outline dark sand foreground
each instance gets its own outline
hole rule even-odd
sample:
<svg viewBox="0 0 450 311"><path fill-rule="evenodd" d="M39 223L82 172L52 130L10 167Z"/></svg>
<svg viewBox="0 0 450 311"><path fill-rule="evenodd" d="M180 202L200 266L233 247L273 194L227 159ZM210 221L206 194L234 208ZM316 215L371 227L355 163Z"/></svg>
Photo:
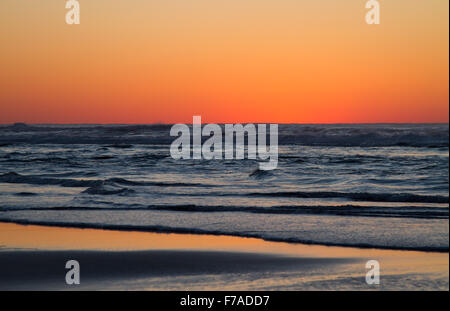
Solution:
<svg viewBox="0 0 450 311"><path fill-rule="evenodd" d="M344 248L269 242L256 239L231 237L108 231L102 230L57 228L0 223L0 290L449 290L449 253L434 253ZM368 285L365 280L366 262L372 259L379 260L381 267L381 285ZM73 259L79 261L81 268L81 285L66 285L66 262Z"/></svg>

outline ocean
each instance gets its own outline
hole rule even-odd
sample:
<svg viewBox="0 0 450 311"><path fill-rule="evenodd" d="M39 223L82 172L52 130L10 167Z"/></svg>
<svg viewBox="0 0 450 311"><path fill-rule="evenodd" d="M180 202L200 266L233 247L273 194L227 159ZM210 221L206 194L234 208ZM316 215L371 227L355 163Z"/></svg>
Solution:
<svg viewBox="0 0 450 311"><path fill-rule="evenodd" d="M170 125L37 125L15 124L0 126L0 221L19 223L70 227L174 233L188 233L253 237L272 241L371 248L434 251L449 252L449 124L359 124L313 125L279 124L279 160L277 169L272 171L258 170L258 160L173 160L170 155Z"/></svg>

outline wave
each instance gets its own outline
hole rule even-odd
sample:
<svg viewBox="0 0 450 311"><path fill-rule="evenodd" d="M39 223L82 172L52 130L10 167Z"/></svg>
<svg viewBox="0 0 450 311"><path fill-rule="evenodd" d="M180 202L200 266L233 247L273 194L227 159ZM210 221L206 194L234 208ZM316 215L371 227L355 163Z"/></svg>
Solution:
<svg viewBox="0 0 450 311"><path fill-rule="evenodd" d="M22 184L43 185L57 185L65 187L92 187L98 185L100 185L104 182L100 180L83 180L60 178L55 178L36 175L22 175L14 172L11 172L0 175L0 182L7 183L18 183Z"/></svg>
<svg viewBox="0 0 450 311"><path fill-rule="evenodd" d="M306 191L290 191L286 192L261 192L239 193L211 193L205 194L211 196L239 196L262 197L275 197L312 199L335 198L342 198L355 201L413 203L449 203L449 196L433 195L421 195L409 193L374 193L360 192ZM106 185L115 186L119 185L130 186L178 187L201 187L205 188L218 187L217 185L196 183L178 182L140 181L134 181L123 178L93 179L81 179L48 177L52 175L22 175L14 172L11 172L0 175L0 182L4 183L40 185L54 185L63 187L86 188L98 188ZM256 171L249 176L257 178L266 178L265 172ZM200 196L201 194L195 192L194 196ZM181 195L192 195L187 193ZM92 194L96 191L92 189ZM89 191L84 193L91 193Z"/></svg>
<svg viewBox="0 0 450 311"><path fill-rule="evenodd" d="M212 235L225 236L232 236L261 239L267 241L305 244L312 245L318 245L361 248L370 248L396 250L421 251L426 252L440 252L444 253L449 251L449 247L417 246L397 246L380 244L358 243L338 243L318 241L291 237L287 238L270 236L262 233L242 232L232 232L217 230L211 230L191 228L145 225L120 225L116 224L69 222L37 221L18 219L0 218L0 222L13 223L27 225L35 225L72 228L95 229L122 231L139 231L144 232L167 233L190 234Z"/></svg>
<svg viewBox="0 0 450 311"><path fill-rule="evenodd" d="M39 195L37 193L29 192L18 192L20 193L15 193L16 196L22 196L24 197L35 196Z"/></svg>
<svg viewBox="0 0 450 311"><path fill-rule="evenodd" d="M145 181L131 181L126 179L120 178L109 178L111 179L107 179L107 181L119 184L134 186L149 186L170 187L215 187L215 185L196 183L174 182L167 182Z"/></svg>
<svg viewBox="0 0 450 311"><path fill-rule="evenodd" d="M11 172L0 175L0 182L7 183L41 185L58 185L64 187L98 187L103 186L106 184L118 184L138 186L148 186L171 187L212 187L215 185L210 185L194 183L167 182L141 181L132 181L121 178L111 178L103 180L83 180L64 178L58 178L46 177L46 175L22 175L14 172Z"/></svg>
<svg viewBox="0 0 450 311"><path fill-rule="evenodd" d="M97 160L107 160L115 158L113 157L115 156L105 155L101 155L99 156L95 156L90 159Z"/></svg>
<svg viewBox="0 0 450 311"><path fill-rule="evenodd" d="M279 145L286 145L330 146L353 147L357 146L368 147L387 147L391 146L408 147L449 148L449 124L344 124L322 125L279 124ZM37 144L94 144L105 145L112 148L132 148L135 144L154 145L167 145L172 143L173 137L169 136L171 125L19 125L5 125L0 127L0 144L14 144L18 143Z"/></svg>
<svg viewBox="0 0 450 311"><path fill-rule="evenodd" d="M312 192L293 191L289 192L267 192L249 193L250 196L275 197L307 198L341 198L350 199L356 201L386 202L422 203L449 203L449 198L445 196L433 195L435 196L427 195L421 195L406 193L375 193L353 192L330 192L324 191Z"/></svg>
<svg viewBox="0 0 450 311"><path fill-rule="evenodd" d="M63 165L72 166L83 166L87 160L101 161L114 159L121 160L120 156L108 154L102 154L84 158L81 157L77 159L70 155L66 157L58 157L52 156L44 157L40 156L36 157L30 157L29 154L23 153L13 152L4 156L1 162L12 163L28 163L35 164L46 163ZM157 154L146 153L142 154L135 154L126 159L132 163L138 163L140 162L149 163L150 160L159 160L164 159L171 156L168 154Z"/></svg>
<svg viewBox="0 0 450 311"><path fill-rule="evenodd" d="M17 163L47 163L62 164L66 164L72 166L78 166L79 164L72 160L73 159L58 157L47 157L43 158L7 158L2 161L12 163L16 162Z"/></svg>
<svg viewBox="0 0 450 311"><path fill-rule="evenodd" d="M378 217L401 218L432 219L448 219L450 210L446 207L400 206L363 206L353 205L331 206L305 206L301 205L285 206L270 206L266 207L262 206L216 206L188 204L182 205L162 205L138 206L118 204L114 208L115 203L103 202L107 205L106 207L94 206L71 206L49 207L34 207L30 208L18 207L5 208L0 207L0 211L93 211L97 210L106 211L135 211L152 210L161 211L213 213L232 212L240 212L262 214L322 215L346 216L361 217ZM84 192L91 194L126 194L131 190L126 188L110 188L102 186L90 188Z"/></svg>
<svg viewBox="0 0 450 311"><path fill-rule="evenodd" d="M104 184L97 185L90 187L81 193L85 193L93 195L112 195L117 194L122 195L126 195L136 192L133 190L128 188L124 188L116 187L115 185L111 185L103 183Z"/></svg>
<svg viewBox="0 0 450 311"><path fill-rule="evenodd" d="M134 146L130 144L112 144L114 145L109 145L106 147L112 148L127 149L131 148Z"/></svg>
<svg viewBox="0 0 450 311"><path fill-rule="evenodd" d="M432 207L422 208L424 207L393 207L371 206L343 205L345 206L271 206L267 207L253 206L209 206L187 205L177 205L173 206L154 206L149 209L188 212L243 212L269 214L296 214L319 215L353 216L376 217L416 218L437 219L444 219L448 218L449 214L448 208Z"/></svg>
<svg viewBox="0 0 450 311"><path fill-rule="evenodd" d="M273 176L273 172L265 170L262 170L258 168L254 170L248 175L256 179L263 179L268 177L272 177Z"/></svg>

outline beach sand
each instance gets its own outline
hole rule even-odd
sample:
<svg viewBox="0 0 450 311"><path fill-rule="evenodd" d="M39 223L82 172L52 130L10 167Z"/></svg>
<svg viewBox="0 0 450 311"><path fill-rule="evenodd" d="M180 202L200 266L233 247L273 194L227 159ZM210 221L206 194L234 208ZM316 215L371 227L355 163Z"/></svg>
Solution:
<svg viewBox="0 0 450 311"><path fill-rule="evenodd" d="M149 233L18 225L9 223L0 223L0 290L449 290L449 253L440 253L349 248L269 242L258 239L223 236ZM81 285L66 285L65 280L66 272L65 263L70 260L76 260L80 263ZM380 285L368 285L365 278L367 260L377 260L380 264Z"/></svg>

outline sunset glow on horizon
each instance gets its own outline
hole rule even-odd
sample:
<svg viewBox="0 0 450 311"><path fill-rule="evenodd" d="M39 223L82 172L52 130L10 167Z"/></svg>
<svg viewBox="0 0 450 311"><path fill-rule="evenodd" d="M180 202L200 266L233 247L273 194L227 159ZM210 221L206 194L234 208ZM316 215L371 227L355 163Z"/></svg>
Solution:
<svg viewBox="0 0 450 311"><path fill-rule="evenodd" d="M24 122L29 123L191 123L193 115L201 115L204 123L262 122L267 123L448 123L449 117L449 2L445 0L411 0L381 1L381 25L365 24L365 1L357 0L340 1L332 0L234 0L222 1L200 0L114 0L79 1L81 6L81 25L65 24L65 1L1 0L0 8L0 123Z"/></svg>

